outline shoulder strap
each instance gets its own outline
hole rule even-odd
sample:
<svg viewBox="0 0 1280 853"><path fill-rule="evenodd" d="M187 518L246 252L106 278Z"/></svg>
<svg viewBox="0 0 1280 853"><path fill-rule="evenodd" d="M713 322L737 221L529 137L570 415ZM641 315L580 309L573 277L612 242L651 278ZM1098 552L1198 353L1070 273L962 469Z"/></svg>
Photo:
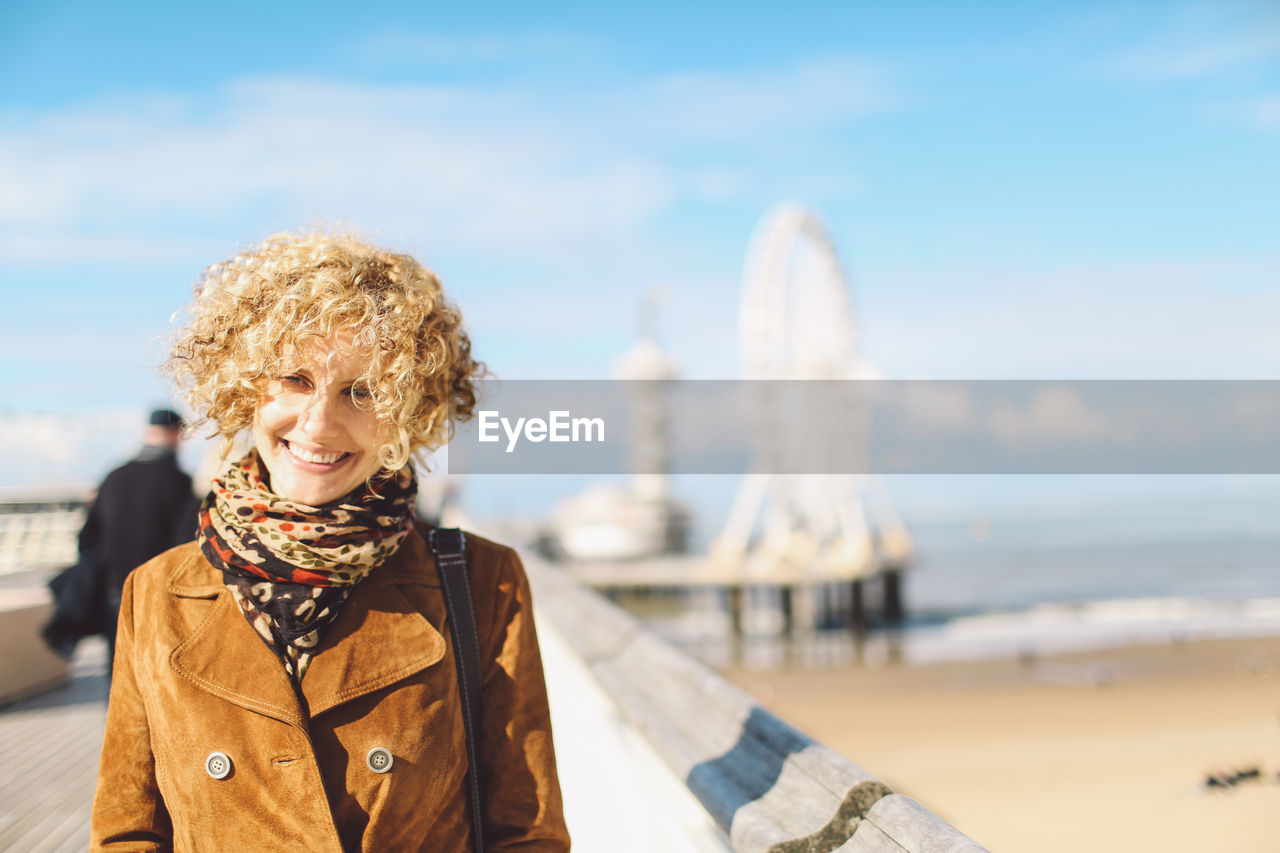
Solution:
<svg viewBox="0 0 1280 853"><path fill-rule="evenodd" d="M468 762L468 778L475 852L482 853L485 849L483 838L483 802L481 792L479 753L480 720L482 715L481 698L480 648L474 608L467 568L465 535L458 529L433 528L429 532L429 543L435 555L450 625L460 687Z"/></svg>

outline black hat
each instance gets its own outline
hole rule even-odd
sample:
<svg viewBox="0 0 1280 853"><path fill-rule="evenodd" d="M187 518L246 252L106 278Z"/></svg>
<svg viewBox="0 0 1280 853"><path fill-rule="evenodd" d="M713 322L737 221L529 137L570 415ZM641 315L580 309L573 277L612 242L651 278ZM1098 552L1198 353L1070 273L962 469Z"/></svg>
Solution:
<svg viewBox="0 0 1280 853"><path fill-rule="evenodd" d="M149 422L150 425L178 429L184 425L181 416L175 411L168 409L158 409L151 412Z"/></svg>

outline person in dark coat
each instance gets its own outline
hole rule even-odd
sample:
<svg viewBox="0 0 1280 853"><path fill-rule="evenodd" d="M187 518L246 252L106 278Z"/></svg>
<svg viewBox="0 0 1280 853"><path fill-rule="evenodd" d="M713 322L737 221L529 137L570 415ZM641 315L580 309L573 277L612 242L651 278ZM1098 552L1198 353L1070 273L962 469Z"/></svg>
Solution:
<svg viewBox="0 0 1280 853"><path fill-rule="evenodd" d="M176 453L181 438L182 420L174 410L162 409L151 413L143 447L134 459L110 472L99 488L79 537L79 548L83 560L89 558L98 573L96 588L100 597L110 655L114 659L115 623L125 579L132 569L172 547L194 540L196 534L198 501L193 493L191 478L178 467Z"/></svg>

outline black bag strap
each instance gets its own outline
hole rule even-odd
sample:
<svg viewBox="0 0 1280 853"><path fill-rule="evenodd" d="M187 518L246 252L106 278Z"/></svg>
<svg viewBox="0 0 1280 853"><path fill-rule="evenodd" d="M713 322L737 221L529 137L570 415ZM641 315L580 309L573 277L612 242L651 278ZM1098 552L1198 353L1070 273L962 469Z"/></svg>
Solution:
<svg viewBox="0 0 1280 853"><path fill-rule="evenodd" d="M480 648L473 601L467 568L465 535L460 529L434 528L429 531L429 542L437 563L450 626L460 687L468 762L468 778L475 852L484 853L483 826L483 804L481 788L479 752L480 722L482 716L481 695Z"/></svg>

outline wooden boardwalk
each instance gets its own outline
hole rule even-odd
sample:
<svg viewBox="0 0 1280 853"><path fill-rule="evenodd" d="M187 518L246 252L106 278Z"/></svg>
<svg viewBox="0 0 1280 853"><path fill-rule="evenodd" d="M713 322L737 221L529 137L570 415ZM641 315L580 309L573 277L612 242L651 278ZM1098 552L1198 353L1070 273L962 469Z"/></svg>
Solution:
<svg viewBox="0 0 1280 853"><path fill-rule="evenodd" d="M608 849L624 853L662 849L673 852L730 849L716 838L713 824L681 784L665 770L638 737L619 732L621 725L598 686L551 626L539 626L556 721L580 737L557 740L561 777L573 834L588 849ZM105 644L97 638L82 643L72 667L72 680L65 687L0 708L0 851L7 853L83 853L88 847L89 819L105 717ZM599 774L611 766L630 768L625 776L602 787ZM616 838L619 826L627 827L626 839Z"/></svg>
<svg viewBox="0 0 1280 853"><path fill-rule="evenodd" d="M107 689L105 643L96 637L82 643L72 664L72 679L65 687L0 708L0 850L18 853L58 853L88 849L90 812L104 727Z"/></svg>

